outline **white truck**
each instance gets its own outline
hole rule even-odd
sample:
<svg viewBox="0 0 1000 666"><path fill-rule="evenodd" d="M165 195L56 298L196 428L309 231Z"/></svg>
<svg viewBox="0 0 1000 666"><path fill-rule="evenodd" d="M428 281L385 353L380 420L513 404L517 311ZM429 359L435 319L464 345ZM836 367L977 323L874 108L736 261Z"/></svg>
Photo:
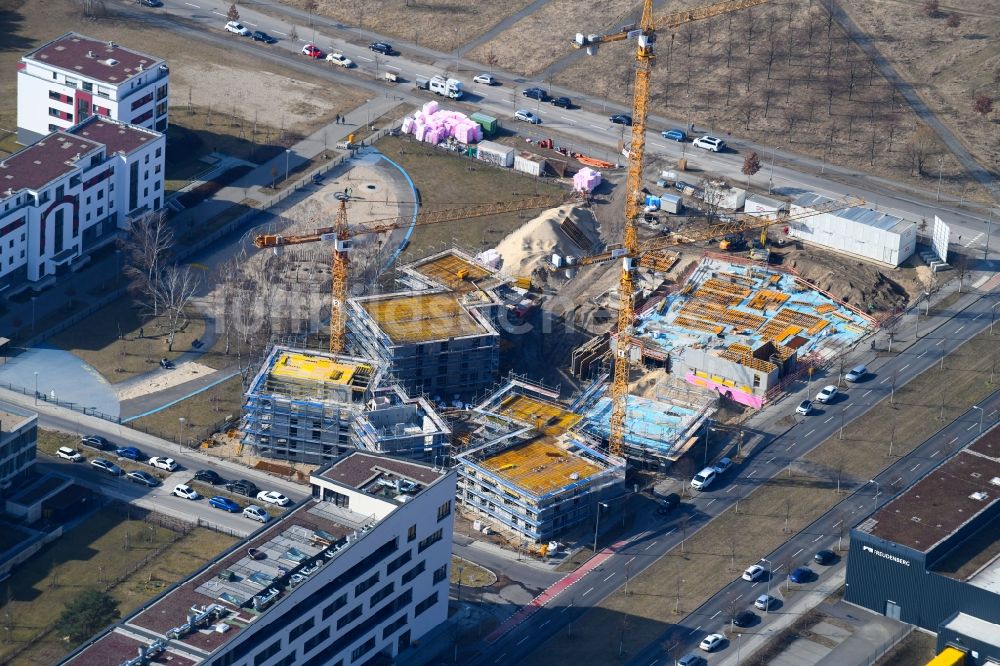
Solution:
<svg viewBox="0 0 1000 666"><path fill-rule="evenodd" d="M437 75L429 80L428 89L432 92L453 99L460 99L464 94L462 82L456 79L443 77L445 76Z"/></svg>

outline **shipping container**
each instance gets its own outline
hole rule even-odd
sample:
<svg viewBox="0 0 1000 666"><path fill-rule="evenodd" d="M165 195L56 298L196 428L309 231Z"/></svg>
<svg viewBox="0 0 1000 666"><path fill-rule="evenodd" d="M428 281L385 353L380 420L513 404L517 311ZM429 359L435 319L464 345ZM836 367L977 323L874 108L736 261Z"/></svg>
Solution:
<svg viewBox="0 0 1000 666"><path fill-rule="evenodd" d="M683 202L682 197L667 193L664 193L659 196L659 206L662 211L673 214L678 214L683 208Z"/></svg>
<svg viewBox="0 0 1000 666"><path fill-rule="evenodd" d="M545 158L529 152L523 151L519 151L515 156L513 165L515 170L539 177L543 175L545 171Z"/></svg>
<svg viewBox="0 0 1000 666"><path fill-rule="evenodd" d="M499 123L496 118L480 112L474 112L469 117L470 119L480 125L481 128L485 137L490 138L494 136L499 129Z"/></svg>
<svg viewBox="0 0 1000 666"><path fill-rule="evenodd" d="M514 163L514 148L490 141L483 141L478 144L476 155L477 159L499 166L506 167L512 167Z"/></svg>

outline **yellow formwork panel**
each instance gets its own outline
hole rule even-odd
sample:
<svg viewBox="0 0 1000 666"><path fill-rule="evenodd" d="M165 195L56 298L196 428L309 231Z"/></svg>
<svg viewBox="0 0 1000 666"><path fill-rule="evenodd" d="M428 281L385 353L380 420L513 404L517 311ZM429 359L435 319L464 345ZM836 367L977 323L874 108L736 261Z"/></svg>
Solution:
<svg viewBox="0 0 1000 666"><path fill-rule="evenodd" d="M529 423L545 434L555 436L562 434L578 423L582 417L572 412L565 410L554 404L522 395L513 395L505 399L500 406L500 412L524 423Z"/></svg>
<svg viewBox="0 0 1000 666"><path fill-rule="evenodd" d="M299 353L284 352L279 355L270 371L270 376L276 378L342 384L349 384L360 366L354 364L342 363L326 357Z"/></svg>
<svg viewBox="0 0 1000 666"><path fill-rule="evenodd" d="M489 277L492 273L454 254L446 254L413 267L414 270L429 278L458 292L468 292L476 289L474 282Z"/></svg>
<svg viewBox="0 0 1000 666"><path fill-rule="evenodd" d="M487 329L481 324L459 304L454 294L445 293L400 296L363 302L363 307L377 323L380 328L394 343L414 343L488 333Z"/></svg>
<svg viewBox="0 0 1000 666"><path fill-rule="evenodd" d="M540 496L590 477L602 471L603 467L569 452L551 436L543 436L506 450L483 461L482 466L518 488L536 496Z"/></svg>

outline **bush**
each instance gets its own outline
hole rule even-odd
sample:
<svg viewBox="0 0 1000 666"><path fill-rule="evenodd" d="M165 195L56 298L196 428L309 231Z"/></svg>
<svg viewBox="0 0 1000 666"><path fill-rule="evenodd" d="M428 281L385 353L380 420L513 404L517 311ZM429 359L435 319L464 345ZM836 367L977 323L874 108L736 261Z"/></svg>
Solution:
<svg viewBox="0 0 1000 666"><path fill-rule="evenodd" d="M105 627L120 616L117 606L117 602L107 593L94 589L89 589L82 593L66 606L58 621L59 630L65 633L75 642L79 643L90 637Z"/></svg>

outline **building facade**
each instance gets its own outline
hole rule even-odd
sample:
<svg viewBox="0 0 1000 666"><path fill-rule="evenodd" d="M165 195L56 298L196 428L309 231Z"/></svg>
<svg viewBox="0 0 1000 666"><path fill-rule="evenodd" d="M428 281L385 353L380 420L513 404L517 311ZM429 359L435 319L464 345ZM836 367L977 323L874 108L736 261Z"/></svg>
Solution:
<svg viewBox="0 0 1000 666"><path fill-rule="evenodd" d="M36 460L37 426L37 414L5 404L0 408L0 508L12 492L31 478L32 469Z"/></svg>
<svg viewBox="0 0 1000 666"><path fill-rule="evenodd" d="M15 287L26 282L38 283L82 266L90 253L114 241L119 231L127 228L131 217L161 209L164 203L165 136L158 132L100 117L92 116L69 130L55 132L0 161L0 289Z"/></svg>
<svg viewBox="0 0 1000 666"><path fill-rule="evenodd" d="M362 452L350 452L311 478L312 497L281 518L272 522L198 572L174 586L64 660L63 664L148 663L152 657L208 666L339 666L374 663L406 663L406 649L447 618L455 472ZM267 555L257 560L248 550Z"/></svg>
<svg viewBox="0 0 1000 666"><path fill-rule="evenodd" d="M54 132L64 131L94 115L100 115L148 129L165 132L168 125L169 69L163 60L108 42L98 40L74 33L67 33L24 55L18 65L18 142L26 146Z"/></svg>
<svg viewBox="0 0 1000 666"><path fill-rule="evenodd" d="M354 442L357 447L370 451L430 462L444 465L449 455L451 431L447 424L423 397L411 398L398 386L391 386L376 391L374 396L354 424Z"/></svg>

